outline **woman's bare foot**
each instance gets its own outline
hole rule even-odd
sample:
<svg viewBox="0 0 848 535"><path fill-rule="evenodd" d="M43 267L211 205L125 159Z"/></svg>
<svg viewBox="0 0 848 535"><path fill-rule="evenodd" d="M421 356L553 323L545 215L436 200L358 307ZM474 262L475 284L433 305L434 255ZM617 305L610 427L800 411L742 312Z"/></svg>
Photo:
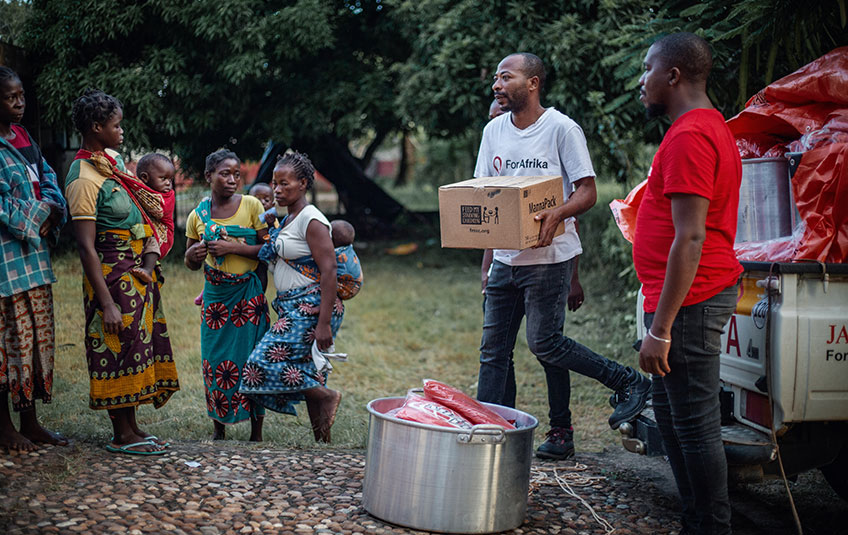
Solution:
<svg viewBox="0 0 848 535"><path fill-rule="evenodd" d="M12 429L0 435L0 447L6 447L9 451L28 452L36 451L39 447L26 437L16 431L16 430Z"/></svg>
<svg viewBox="0 0 848 535"><path fill-rule="evenodd" d="M134 433L155 444L157 444L166 448L170 445L167 440L163 440L156 436L140 429L133 421L132 429Z"/></svg>
<svg viewBox="0 0 848 535"><path fill-rule="evenodd" d="M170 446L169 442L149 433L139 429L133 431L139 436L143 437L143 439L157 445L162 446L165 450Z"/></svg>
<svg viewBox="0 0 848 535"><path fill-rule="evenodd" d="M225 440L225 428L224 424L213 420L213 429L214 427L212 439L215 440Z"/></svg>
<svg viewBox="0 0 848 535"><path fill-rule="evenodd" d="M140 280L142 282L146 284L153 282L152 274L143 268L139 267L135 267L130 269L130 273Z"/></svg>
<svg viewBox="0 0 848 535"><path fill-rule="evenodd" d="M66 446L69 444L69 440L61 434L46 429L39 425L34 428L25 428L22 425L21 434L34 443L42 443L61 446Z"/></svg>
<svg viewBox="0 0 848 535"><path fill-rule="evenodd" d="M164 447L165 449L171 445L167 441L159 439L158 437L140 429L137 422L137 416L135 411L130 411L127 416L127 421L131 431L137 435L142 437L146 440L153 443Z"/></svg>

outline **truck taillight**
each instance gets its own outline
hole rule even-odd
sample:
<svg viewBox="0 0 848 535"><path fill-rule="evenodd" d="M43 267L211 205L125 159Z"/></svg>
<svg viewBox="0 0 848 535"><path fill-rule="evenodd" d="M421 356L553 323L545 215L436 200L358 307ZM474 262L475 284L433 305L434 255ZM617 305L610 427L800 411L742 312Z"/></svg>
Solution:
<svg viewBox="0 0 848 535"><path fill-rule="evenodd" d="M741 412L745 419L770 429L772 424L772 415L768 397L758 393L743 389L741 392Z"/></svg>

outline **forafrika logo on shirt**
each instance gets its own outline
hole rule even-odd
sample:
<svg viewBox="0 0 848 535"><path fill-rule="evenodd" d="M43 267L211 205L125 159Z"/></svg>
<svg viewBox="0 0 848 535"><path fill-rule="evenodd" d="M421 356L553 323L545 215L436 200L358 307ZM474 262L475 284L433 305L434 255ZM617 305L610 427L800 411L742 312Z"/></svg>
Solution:
<svg viewBox="0 0 848 535"><path fill-rule="evenodd" d="M545 170L549 168L547 160L536 158L525 158L517 160L508 159L505 161L499 156L495 156L492 161L492 165L496 173L496 176L501 176L501 170L528 169L532 169Z"/></svg>
<svg viewBox="0 0 848 535"><path fill-rule="evenodd" d="M519 169L517 168L526 169L528 168L533 169L548 169L548 161L536 158L525 158L518 160L514 160L506 159L504 166L505 169Z"/></svg>

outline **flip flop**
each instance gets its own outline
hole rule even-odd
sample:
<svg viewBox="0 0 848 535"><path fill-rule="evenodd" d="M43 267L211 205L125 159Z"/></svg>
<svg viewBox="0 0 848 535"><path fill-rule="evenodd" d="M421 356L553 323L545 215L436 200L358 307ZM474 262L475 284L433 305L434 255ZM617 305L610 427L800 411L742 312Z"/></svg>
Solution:
<svg viewBox="0 0 848 535"><path fill-rule="evenodd" d="M167 448L171 446L170 442L160 442L160 440L157 436L153 435L146 436L146 440L154 443L164 448Z"/></svg>
<svg viewBox="0 0 848 535"><path fill-rule="evenodd" d="M144 437L145 441L154 443L154 444L166 449L171 446L170 442L166 442L162 443L158 437L154 435L148 435L150 436ZM110 437L110 442L114 442L114 437Z"/></svg>
<svg viewBox="0 0 848 535"><path fill-rule="evenodd" d="M133 455L148 456L162 455L168 452L164 449L160 450L148 451L132 450L131 448L145 445L158 446L154 443L146 440L138 442L119 446L116 446L110 443L106 446L106 450L112 453L117 453Z"/></svg>

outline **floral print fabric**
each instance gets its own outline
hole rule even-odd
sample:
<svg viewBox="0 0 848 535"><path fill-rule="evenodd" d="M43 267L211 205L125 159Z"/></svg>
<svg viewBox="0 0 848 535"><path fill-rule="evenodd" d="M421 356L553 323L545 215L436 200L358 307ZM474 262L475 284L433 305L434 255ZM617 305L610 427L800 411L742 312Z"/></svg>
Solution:
<svg viewBox="0 0 848 535"><path fill-rule="evenodd" d="M54 331L52 290L50 285L45 285L7 297L0 297L0 396L9 393L14 410L19 411L31 408L35 399L40 399L47 404L51 400L54 360Z"/></svg>
<svg viewBox="0 0 848 535"><path fill-rule="evenodd" d="M88 278L84 278L83 285L86 332L85 344L90 381L90 408L95 409L113 409L151 403L157 408L162 406L179 387L177 372L173 357L161 300L162 277L158 267L153 273L154 281L146 285L131 274L130 269L141 265L142 239L132 239L129 230L114 230L98 233L94 243L101 261L102 272L112 298L122 313L123 327L117 335L105 332L103 324L103 314Z"/></svg>
<svg viewBox="0 0 848 535"><path fill-rule="evenodd" d="M237 389L247 357L268 328L269 318L267 301L258 278L254 272L237 275L218 270L205 263L204 268L206 283L204 287L201 333L202 374L206 391L207 412L209 417L222 423L230 424L264 414L264 410L239 393Z"/></svg>
<svg viewBox="0 0 848 535"><path fill-rule="evenodd" d="M302 392L311 388L326 385L327 374L318 372L312 360L311 349L314 339L314 330L317 324L321 298L319 284L313 284L305 287L293 289L278 295L272 304L279 317L254 349L243 368L239 392L267 408L282 413L296 415L295 404L305 399ZM336 298L330 323L333 336L335 336L343 320L344 307L340 299Z"/></svg>

